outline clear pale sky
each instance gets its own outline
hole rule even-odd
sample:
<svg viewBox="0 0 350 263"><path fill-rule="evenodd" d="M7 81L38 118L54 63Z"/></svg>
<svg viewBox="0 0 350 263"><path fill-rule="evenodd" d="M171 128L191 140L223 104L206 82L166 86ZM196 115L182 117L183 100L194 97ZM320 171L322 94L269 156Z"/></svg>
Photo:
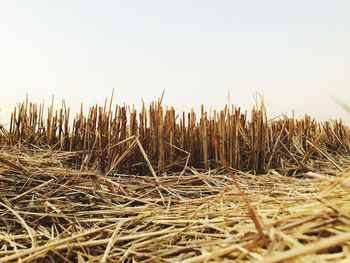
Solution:
<svg viewBox="0 0 350 263"><path fill-rule="evenodd" d="M228 89L230 93L230 102L248 111L254 104L253 95L256 91L263 94L270 118L286 112L290 116L294 107L297 118L305 113L322 120L341 117L350 125L350 115L332 100L332 96L350 105L350 1L344 0L300 0L288 1L254 0L220 1L198 0L154 1L150 0L104 1L73 0L65 1L30 1L0 0L0 122L6 123L14 106L28 94L30 101L50 103L51 96L55 94L55 105L59 108L62 98L76 113L81 102L87 107L97 103L103 104L105 98L115 89L115 103L140 105L142 97L147 104L161 96L165 89L164 105L173 105L177 111L188 110L192 107L197 111L202 103L207 108L222 109L228 100Z"/></svg>

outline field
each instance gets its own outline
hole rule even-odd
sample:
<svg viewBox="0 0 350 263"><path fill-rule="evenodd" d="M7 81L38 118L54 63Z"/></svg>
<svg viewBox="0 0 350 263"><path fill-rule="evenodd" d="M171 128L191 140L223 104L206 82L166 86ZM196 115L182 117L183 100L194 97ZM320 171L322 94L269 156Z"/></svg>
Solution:
<svg viewBox="0 0 350 263"><path fill-rule="evenodd" d="M10 126L0 128L0 262L350 262L350 129L340 121L318 122L306 114L303 118L283 117L268 120L264 104L254 106L250 112L241 112L240 108L229 106L220 111L206 111L203 106L198 118L194 111L177 114L174 109L162 106L162 98L137 112L133 107L113 105L112 99L103 106L92 106L85 117L83 110L71 119L70 109L64 105L56 111L53 105L46 107L26 101L18 105L12 113Z"/></svg>

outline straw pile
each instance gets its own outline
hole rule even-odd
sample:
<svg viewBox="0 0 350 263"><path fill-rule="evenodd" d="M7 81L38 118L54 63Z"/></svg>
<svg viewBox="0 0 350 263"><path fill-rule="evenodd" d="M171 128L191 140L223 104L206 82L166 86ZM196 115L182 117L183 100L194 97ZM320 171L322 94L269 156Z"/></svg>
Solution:
<svg viewBox="0 0 350 263"><path fill-rule="evenodd" d="M306 116L304 120L287 119L268 121L263 107L253 111L250 121L238 112L225 110L209 117L203 110L198 124L192 111L188 124L182 118L178 119L172 109L164 111L159 103L150 106L149 113L141 113L137 120L135 110L128 117L126 108L120 107L115 115L106 108L92 107L88 119L81 114L74 119L73 129L69 128L69 112L62 109L55 114L50 106L47 121L43 117L43 106L38 112L35 105L27 102L19 106L20 113L14 113L10 130L1 129L0 143L0 262L219 262L350 262L350 193L349 129L340 122L317 123ZM258 170L266 173L257 176Z"/></svg>
<svg viewBox="0 0 350 263"><path fill-rule="evenodd" d="M46 150L31 150L15 147L3 147L0 156L0 262L101 262L200 262L221 261L246 262L340 262L350 262L350 217L349 170L334 178L318 181L312 178L299 178L283 176L272 169L268 174L259 176L237 171L236 178L248 201L258 217L263 230L264 240L260 237L242 197L234 186L233 179L223 174L223 170L203 171L187 168L185 173L174 173L159 177L117 174L106 176L97 171L72 169L65 164L76 157L75 152L58 152Z"/></svg>

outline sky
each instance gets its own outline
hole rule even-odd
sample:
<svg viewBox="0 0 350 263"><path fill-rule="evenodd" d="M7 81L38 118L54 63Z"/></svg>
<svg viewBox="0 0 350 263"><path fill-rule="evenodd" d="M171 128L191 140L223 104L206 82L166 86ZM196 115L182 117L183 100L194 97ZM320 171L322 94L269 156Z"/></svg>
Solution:
<svg viewBox="0 0 350 263"><path fill-rule="evenodd" d="M350 105L350 0L296 0L292 1L274 0L239 0L233 1L213 0L148 0L108 1L72 0L66 1L40 0L30 1L0 0L0 123L8 124L10 113L17 103L24 100L27 94L31 102L50 104L53 95L58 109L63 99L71 107L73 113L78 111L82 102L86 108L95 104L103 105L106 97L110 97L114 88L114 103L140 106L142 98L146 104L158 99L165 90L163 105L174 106L177 112L199 110L202 103L207 110L214 109L221 110L228 102L249 111L255 103L254 96L257 92L262 95L270 118L283 114L291 115L294 108L296 118L306 113L321 121L341 118L350 125L350 115L333 98Z"/></svg>

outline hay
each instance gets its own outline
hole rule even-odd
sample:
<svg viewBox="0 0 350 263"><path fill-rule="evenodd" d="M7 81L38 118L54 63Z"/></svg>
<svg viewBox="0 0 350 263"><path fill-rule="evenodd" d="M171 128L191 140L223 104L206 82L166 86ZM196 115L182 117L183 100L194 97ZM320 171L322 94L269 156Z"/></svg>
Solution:
<svg viewBox="0 0 350 263"><path fill-rule="evenodd" d="M350 196L349 191L350 169L345 170L335 178L327 175L337 173L333 168L328 171L324 167L334 167L330 160L324 164L323 172L307 174L301 178L284 176L272 169L266 175L256 176L247 172L235 171L235 177L247 200L259 219L266 241L261 239L241 194L234 185L233 179L222 170L202 170L184 166L185 172L167 172L162 176L143 176L123 174L111 174L107 177L97 169L92 170L86 167L72 167L71 163L80 153L21 147L2 146L0 156L0 262L212 262L350 262ZM336 160L338 165L349 165L349 160Z"/></svg>
<svg viewBox="0 0 350 263"><path fill-rule="evenodd" d="M140 113L125 106L117 106L112 112L112 99L102 107L95 106L90 108L88 116L84 116L83 111L74 118L70 127L70 110L63 104L61 109L54 111L53 102L44 115L44 104L38 105L24 101L12 113L9 131L0 124L0 262L243 262L350 262L350 168L350 129L340 121L318 123L307 115L303 119L285 118L268 120L265 107L254 107L248 122L247 112L242 114L240 108L227 108L219 112L205 112L203 105L198 121L193 110L188 114L176 115L174 109L163 108L161 98L147 109L144 104Z"/></svg>

